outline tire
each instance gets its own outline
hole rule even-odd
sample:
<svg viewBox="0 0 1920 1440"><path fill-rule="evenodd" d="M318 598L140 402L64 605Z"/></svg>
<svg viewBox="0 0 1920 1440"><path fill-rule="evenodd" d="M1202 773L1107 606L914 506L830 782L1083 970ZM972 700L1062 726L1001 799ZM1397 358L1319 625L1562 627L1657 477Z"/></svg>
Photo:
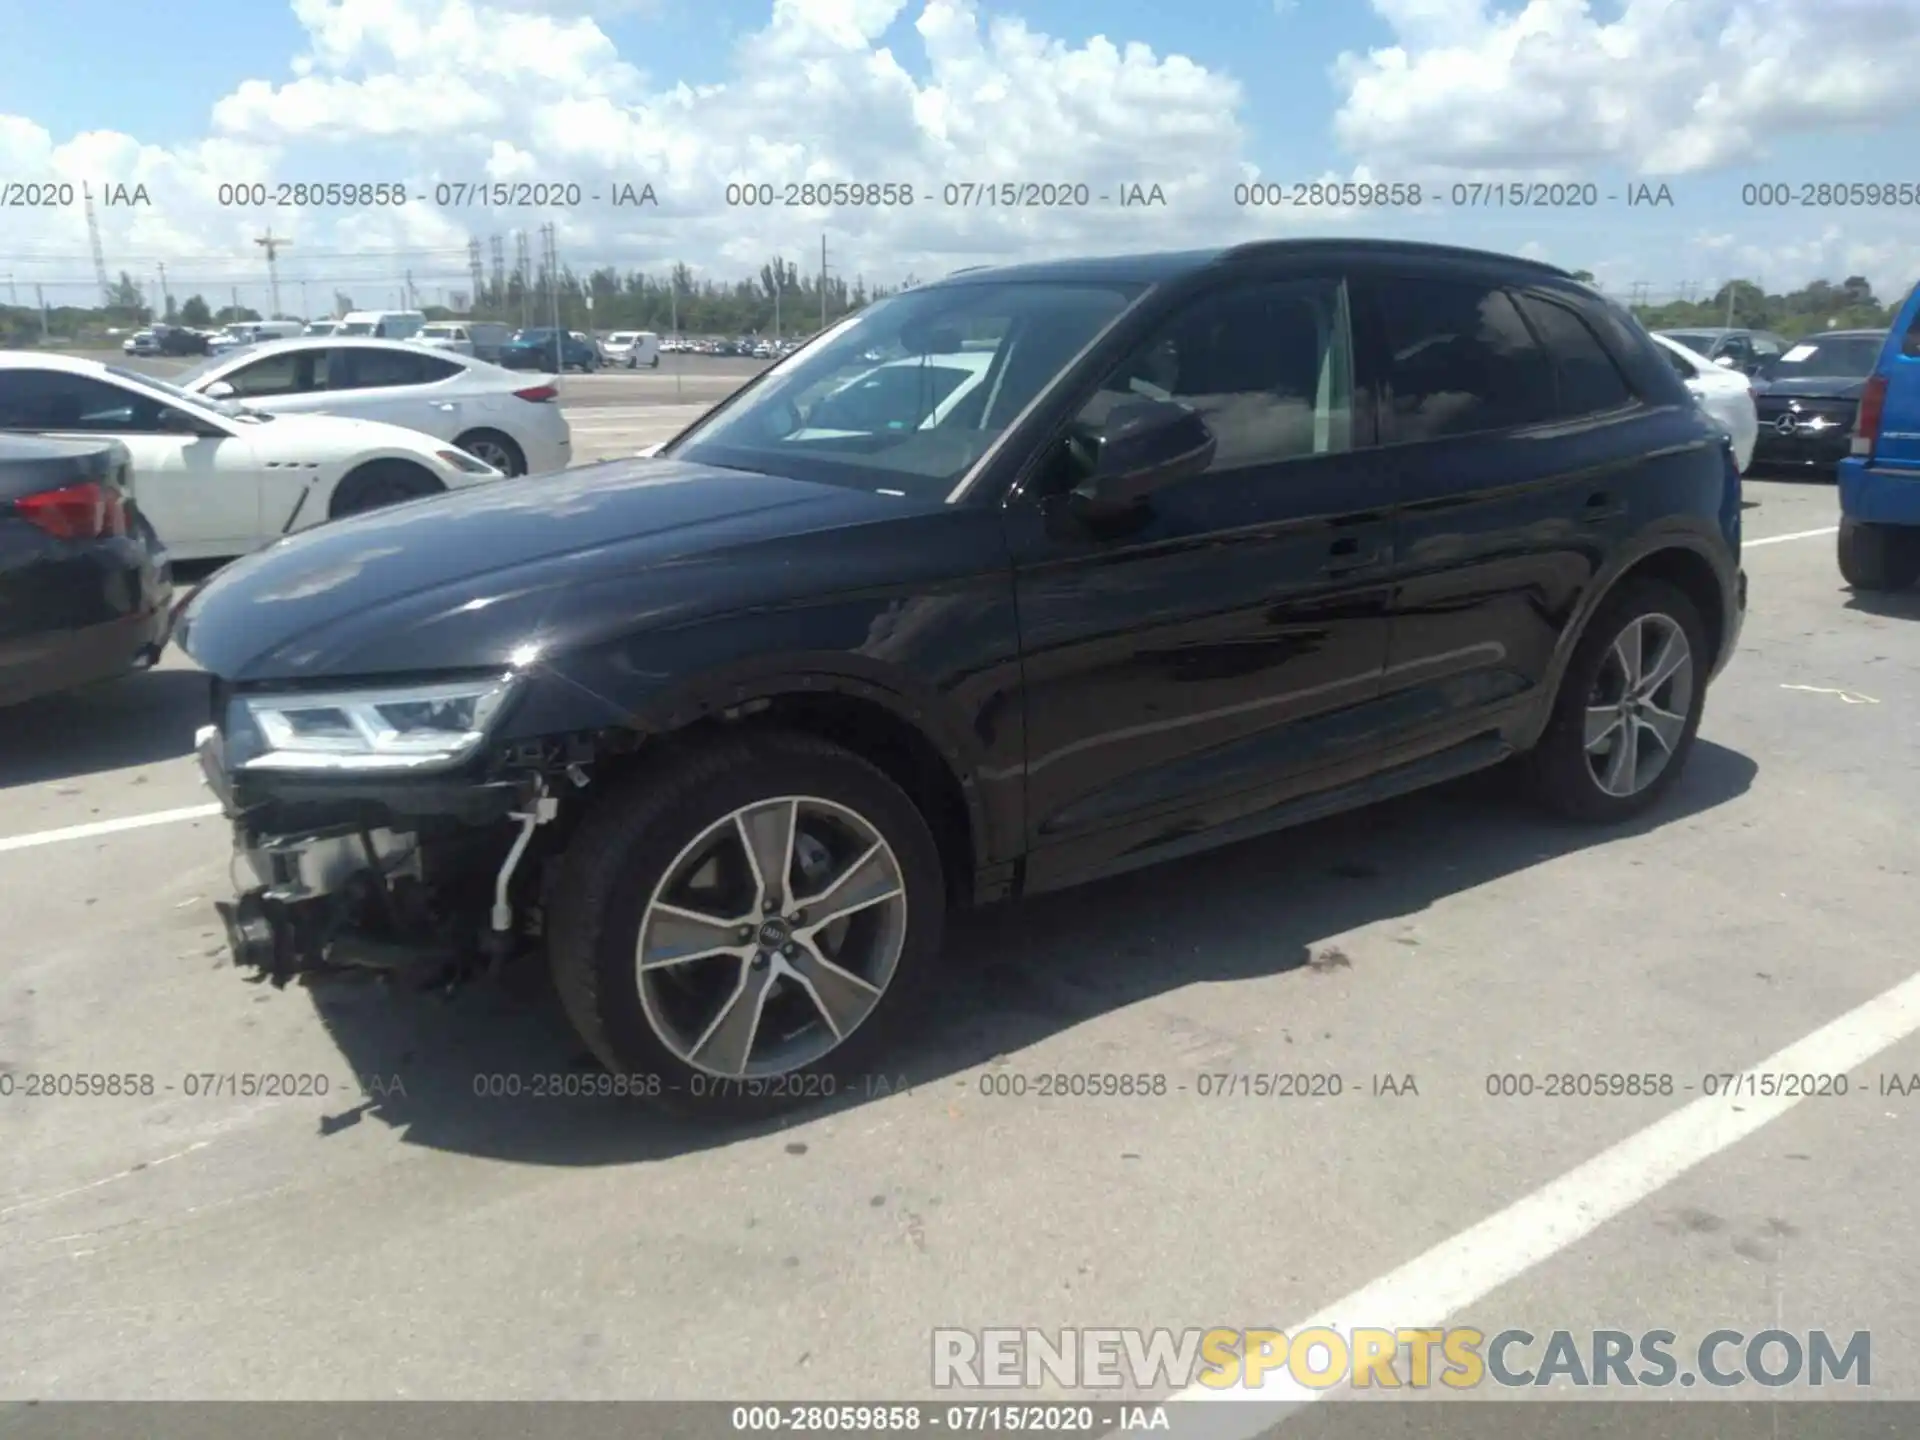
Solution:
<svg viewBox="0 0 1920 1440"><path fill-rule="evenodd" d="M1905 590L1920 579L1920 530L1843 519L1838 534L1837 547L1838 565L1844 580L1852 589L1872 592Z"/></svg>
<svg viewBox="0 0 1920 1440"><path fill-rule="evenodd" d="M420 467L405 461L383 460L368 463L349 473L334 493L329 509L329 518L340 518L443 492L444 487L439 480Z"/></svg>
<svg viewBox="0 0 1920 1440"><path fill-rule="evenodd" d="M1625 580L1594 614L1563 676L1548 726L1523 766L1535 798L1562 817L1589 823L1616 823L1640 814L1655 804L1681 773L1697 736L1711 664L1705 625L1694 602L1678 588L1650 577ZM1642 672L1659 662L1663 640L1676 634L1687 646L1686 665L1652 691L1645 706L1621 706L1622 659L1614 647L1631 631L1641 636ZM1630 735L1636 748L1623 754L1620 737ZM1595 732L1590 746L1588 726L1590 715Z"/></svg>
<svg viewBox="0 0 1920 1440"><path fill-rule="evenodd" d="M455 446L503 471L507 475L517 477L527 473L527 463L523 451L510 437L498 431L483 428L464 433L453 441Z"/></svg>
<svg viewBox="0 0 1920 1440"><path fill-rule="evenodd" d="M549 917L549 960L563 1007L582 1041L610 1072L645 1083L633 1091L672 1109L714 1117L768 1116L810 1101L850 1093L918 1019L937 973L944 926L945 888L940 854L924 818L907 795L876 767L843 748L814 737L770 730L717 742L620 786L585 817L561 862ZM898 893L829 925L804 948L791 942L779 950L811 977L805 988L783 959L763 964L779 941L756 927L752 877L733 817L757 805L756 828L795 813L801 817L791 851L802 899L787 893L784 908L804 907L795 923L807 930L804 895L821 895L857 871L879 890L898 881ZM737 985L757 984L781 1034L756 1023L742 1047L712 1025ZM660 964L643 973L637 964L643 939L668 951L719 942L741 952ZM812 998L823 990L847 1007L836 1030ZM678 917L695 910L725 923L688 927ZM679 888L688 874L715 882L706 893ZM879 986L845 980L849 969L880 978ZM684 908L667 916L653 907L669 895ZM818 964L826 954L844 963L846 970ZM798 799L791 813L773 802Z"/></svg>

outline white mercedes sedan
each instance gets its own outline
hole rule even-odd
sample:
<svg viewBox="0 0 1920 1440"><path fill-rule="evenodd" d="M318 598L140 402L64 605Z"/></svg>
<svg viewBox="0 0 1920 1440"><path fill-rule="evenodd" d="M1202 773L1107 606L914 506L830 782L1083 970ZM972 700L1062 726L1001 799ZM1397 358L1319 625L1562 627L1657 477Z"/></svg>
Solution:
<svg viewBox="0 0 1920 1440"><path fill-rule="evenodd" d="M213 400L156 378L97 361L30 351L0 351L0 430L63 437L112 437L131 453L136 501L173 560L218 559L249 553L288 533L391 503L505 478L503 472L443 440L398 426L332 416L267 414L238 402Z"/></svg>

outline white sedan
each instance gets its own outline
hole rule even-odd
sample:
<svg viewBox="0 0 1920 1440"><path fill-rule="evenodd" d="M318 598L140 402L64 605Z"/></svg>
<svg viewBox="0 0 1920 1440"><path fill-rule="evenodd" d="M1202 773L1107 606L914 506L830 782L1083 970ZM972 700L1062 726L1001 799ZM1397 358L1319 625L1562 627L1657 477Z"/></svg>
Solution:
<svg viewBox="0 0 1920 1440"><path fill-rule="evenodd" d="M558 403L559 392L552 378L533 376L413 342L337 336L297 338L260 344L240 353L216 357L175 378L178 385L213 399L237 400L252 409L275 415L337 415L403 426L446 441L508 475L539 474L564 470L572 459L570 427Z"/></svg>
<svg viewBox="0 0 1920 1440"><path fill-rule="evenodd" d="M1746 374L1711 363L1698 353L1658 332L1651 336L1700 405L1732 437L1737 465L1744 475L1751 462L1758 434L1757 410L1751 383Z"/></svg>
<svg viewBox="0 0 1920 1440"><path fill-rule="evenodd" d="M0 430L64 436L113 437L131 452L135 500L174 560L224 558L249 553L284 534L386 504L505 478L499 470L429 435L391 425L331 416L278 416L197 395L157 379L96 361L32 352L0 351Z"/></svg>

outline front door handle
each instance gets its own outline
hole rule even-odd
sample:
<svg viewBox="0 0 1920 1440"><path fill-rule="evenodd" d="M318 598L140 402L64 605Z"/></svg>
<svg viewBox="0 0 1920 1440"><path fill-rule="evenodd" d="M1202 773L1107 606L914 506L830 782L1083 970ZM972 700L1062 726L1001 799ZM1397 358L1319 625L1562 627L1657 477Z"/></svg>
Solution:
<svg viewBox="0 0 1920 1440"><path fill-rule="evenodd" d="M1610 492L1594 492L1588 496L1584 507L1587 518L1591 520L1599 520L1611 518L1624 513L1624 508Z"/></svg>

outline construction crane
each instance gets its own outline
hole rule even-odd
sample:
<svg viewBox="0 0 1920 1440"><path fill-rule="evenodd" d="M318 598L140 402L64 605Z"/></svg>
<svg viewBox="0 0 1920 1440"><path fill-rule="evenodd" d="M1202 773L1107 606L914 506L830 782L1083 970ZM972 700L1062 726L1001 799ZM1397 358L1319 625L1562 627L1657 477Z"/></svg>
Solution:
<svg viewBox="0 0 1920 1440"><path fill-rule="evenodd" d="M115 301L115 294L107 274L99 225L89 186L83 185L84 209L94 267L104 306L111 308Z"/></svg>
<svg viewBox="0 0 1920 1440"><path fill-rule="evenodd" d="M269 273L271 313L268 318L277 320L281 315L281 309L277 268L278 249L293 243L286 238L274 236L270 228L265 235L255 238L254 243L264 249Z"/></svg>

